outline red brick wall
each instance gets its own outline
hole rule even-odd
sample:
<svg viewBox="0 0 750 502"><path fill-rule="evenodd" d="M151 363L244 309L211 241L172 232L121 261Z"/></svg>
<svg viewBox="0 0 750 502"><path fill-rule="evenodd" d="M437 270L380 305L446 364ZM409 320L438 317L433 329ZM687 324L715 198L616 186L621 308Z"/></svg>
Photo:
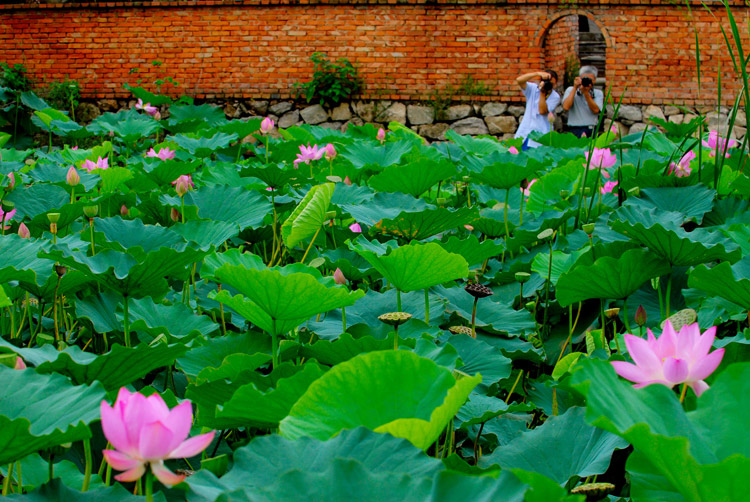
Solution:
<svg viewBox="0 0 750 502"><path fill-rule="evenodd" d="M721 22L729 32L726 15L718 4L710 13L695 3L692 14L700 32L704 91L698 96L692 24L685 6L665 0L587 0L584 11L553 0L468 0L426 3L422 0L318 0L249 0L235 1L197 0L193 1L7 6L0 6L0 60L25 64L39 83L70 78L80 81L85 97L127 96L122 83L134 83L138 75L128 75L131 69L149 70L151 60L163 61L162 73L175 76L189 95L208 98L227 97L288 98L293 82L310 79L312 66L308 56L318 49L333 58L346 57L360 68L370 98L423 99L434 89L457 83L468 74L491 85L495 100L518 101L519 95L512 81L518 74L544 65L542 45L547 27L563 14L585 14L598 23L607 38L607 76L617 98L627 85L624 103L715 104L718 61L722 64L725 103L731 103L738 87L719 27ZM742 21L750 10L734 0L736 17Z"/></svg>
<svg viewBox="0 0 750 502"><path fill-rule="evenodd" d="M543 41L544 68L553 70L557 72L559 80L559 85L563 86L566 64L566 60L570 57L576 58L579 26L578 28L578 16L574 15L570 15L559 19L553 24L549 28Z"/></svg>

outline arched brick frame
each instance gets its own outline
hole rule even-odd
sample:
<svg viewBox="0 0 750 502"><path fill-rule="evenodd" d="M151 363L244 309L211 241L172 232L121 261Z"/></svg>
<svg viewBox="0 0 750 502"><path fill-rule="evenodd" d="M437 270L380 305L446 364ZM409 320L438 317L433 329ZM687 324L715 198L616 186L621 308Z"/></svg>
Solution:
<svg viewBox="0 0 750 502"><path fill-rule="evenodd" d="M549 18L536 34L535 39L535 48L543 49L544 40L551 26L560 19L572 15L582 15L588 18L598 26L605 39L607 50L615 49L615 43L605 25L599 20L589 11L582 9L568 9L566 10L559 11Z"/></svg>

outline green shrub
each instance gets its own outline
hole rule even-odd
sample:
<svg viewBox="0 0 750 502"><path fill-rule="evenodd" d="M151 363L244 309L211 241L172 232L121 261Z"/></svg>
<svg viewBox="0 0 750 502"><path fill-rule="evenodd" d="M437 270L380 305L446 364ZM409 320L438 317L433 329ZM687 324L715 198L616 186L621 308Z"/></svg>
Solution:
<svg viewBox="0 0 750 502"><path fill-rule="evenodd" d="M80 84L75 80L70 80L66 78L63 82L54 82L49 85L48 94L48 99L51 104L58 109L69 109L71 113L71 118L75 119L75 108L78 106L80 97Z"/></svg>
<svg viewBox="0 0 750 502"><path fill-rule="evenodd" d="M334 63L328 60L327 56L320 52L314 52L310 58L314 65L313 80L303 83L298 82L294 84L296 99L303 93L308 103L314 100L319 100L323 105L328 106L336 105L345 100L357 94L362 90L363 82L357 70L347 58L340 58Z"/></svg>
<svg viewBox="0 0 750 502"><path fill-rule="evenodd" d="M0 62L0 69L2 73L0 77L0 85L19 92L24 92L30 90L32 86L32 81L26 76L27 70L23 64L16 64L12 66L5 62Z"/></svg>

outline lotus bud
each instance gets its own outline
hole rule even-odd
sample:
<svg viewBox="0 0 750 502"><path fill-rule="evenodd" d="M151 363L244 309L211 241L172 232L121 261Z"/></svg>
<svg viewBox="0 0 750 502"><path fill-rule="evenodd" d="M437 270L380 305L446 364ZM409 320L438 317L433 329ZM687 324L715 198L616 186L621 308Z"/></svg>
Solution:
<svg viewBox="0 0 750 502"><path fill-rule="evenodd" d="M523 284L529 280L531 276L529 273L525 272L516 272L515 275L515 280Z"/></svg>
<svg viewBox="0 0 750 502"><path fill-rule="evenodd" d="M541 241L549 240L553 238L554 234L554 230L552 229L545 229L537 235L537 239Z"/></svg>
<svg viewBox="0 0 750 502"><path fill-rule="evenodd" d="M334 273L333 276L335 282L339 285L343 285L347 283L347 280L340 268L337 268Z"/></svg>
<svg viewBox="0 0 750 502"><path fill-rule="evenodd" d="M66 273L68 268L62 265L55 265L55 270L58 276L59 277L63 277Z"/></svg>
<svg viewBox="0 0 750 502"><path fill-rule="evenodd" d="M261 134L265 135L269 133L273 128L274 126L274 121L269 117L267 117L262 120L260 127L260 130Z"/></svg>
<svg viewBox="0 0 750 502"><path fill-rule="evenodd" d="M582 230L588 235L592 235L594 231L595 227L595 223L587 223L582 226Z"/></svg>
<svg viewBox="0 0 750 502"><path fill-rule="evenodd" d="M568 190L561 190L560 193L560 197L562 198L566 198L570 196L570 191Z"/></svg>
<svg viewBox="0 0 750 502"><path fill-rule="evenodd" d="M123 218L128 216L129 212L128 208L123 204L120 209L120 213Z"/></svg>
<svg viewBox="0 0 750 502"><path fill-rule="evenodd" d="M536 306L536 302L534 301L529 301L531 302L527 302L524 306L527 311L532 312L533 312Z"/></svg>
<svg viewBox="0 0 750 502"><path fill-rule="evenodd" d="M185 195L189 191L190 187L190 182L188 177L183 175L179 177L176 181L175 186L176 193L181 197Z"/></svg>
<svg viewBox="0 0 750 502"><path fill-rule="evenodd" d="M175 222L179 222L181 220L181 216L179 212L176 208L171 208L170 215L170 219Z"/></svg>
<svg viewBox="0 0 750 502"><path fill-rule="evenodd" d="M362 233L362 229L359 223L354 223L349 226L349 228L350 230L355 233Z"/></svg>
<svg viewBox="0 0 750 502"><path fill-rule="evenodd" d="M464 224L464 228L469 231L470 231L470 232L474 230L474 227L471 225L466 224L465 226Z"/></svg>
<svg viewBox="0 0 750 502"><path fill-rule="evenodd" d="M6 186L6 191L9 192L13 190L15 186L15 176L13 172L12 172L7 175L9 179L9 183L7 187Z"/></svg>
<svg viewBox="0 0 750 502"><path fill-rule="evenodd" d="M23 239L29 239L30 237L30 232L28 228L24 223L20 223L18 230L18 235Z"/></svg>
<svg viewBox="0 0 750 502"><path fill-rule="evenodd" d="M643 306L639 305L638 309L636 310L635 317L635 322L639 327L643 327L646 324L647 320L647 314Z"/></svg>
<svg viewBox="0 0 750 502"><path fill-rule="evenodd" d="M16 358L16 362L14 366L14 369L18 370L22 370L26 369L26 366L24 362L21 358L17 356Z"/></svg>
<svg viewBox="0 0 750 502"><path fill-rule="evenodd" d="M508 153L513 154L519 154L519 153L518 149L514 146L510 146L508 150Z"/></svg>
<svg viewBox="0 0 750 502"><path fill-rule="evenodd" d="M58 222L60 217L60 213L47 213L47 217L49 222L52 223L56 223Z"/></svg>
<svg viewBox="0 0 750 502"><path fill-rule="evenodd" d="M98 206L86 206L82 209L84 214L87 218L91 219L97 216L98 212Z"/></svg>
<svg viewBox="0 0 750 502"><path fill-rule="evenodd" d="M343 181L344 184L350 186L352 185L352 183L351 179L347 176L346 176Z"/></svg>
<svg viewBox="0 0 750 502"><path fill-rule="evenodd" d="M547 116L548 121L551 125L552 124L555 122L555 117L554 113L550 112L549 112Z"/></svg>
<svg viewBox="0 0 750 502"><path fill-rule="evenodd" d="M161 120L161 115L159 111L156 111L153 116L153 118L157 121Z"/></svg>
<svg viewBox="0 0 750 502"><path fill-rule="evenodd" d="M383 128L379 128L379 129L376 137L379 142L384 143L386 136L386 132Z"/></svg>
<svg viewBox="0 0 750 502"><path fill-rule="evenodd" d="M77 186L80 182L80 177L76 170L74 166L70 166L70 167L67 173L66 180L68 185L72 187Z"/></svg>
<svg viewBox="0 0 750 502"><path fill-rule="evenodd" d="M333 144L329 143L324 147L325 154L325 158L330 161L332 160L337 156L337 152Z"/></svg>

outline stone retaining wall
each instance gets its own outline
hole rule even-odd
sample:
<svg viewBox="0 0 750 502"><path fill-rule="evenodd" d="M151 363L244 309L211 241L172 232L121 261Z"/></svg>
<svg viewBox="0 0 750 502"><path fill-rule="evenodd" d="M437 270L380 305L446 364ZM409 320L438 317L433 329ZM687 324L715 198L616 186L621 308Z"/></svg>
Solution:
<svg viewBox="0 0 750 502"><path fill-rule="evenodd" d="M390 101L356 101L328 109L320 105L281 100L251 100L233 99L214 103L223 108L227 118L234 119L270 116L281 129L296 125L309 124L339 130L345 129L349 124L361 125L367 123L385 126L390 122L398 122L407 126L429 140L443 140L448 129L463 135L492 135L502 139L513 137L524 111L524 103L510 104L496 102L455 104L446 108L440 117L435 117L434 108L428 104ZM728 109L723 106L719 112L716 107L680 108L673 106L646 106L624 105L619 108L615 123L623 135L643 131L647 126L649 117L655 117L679 124L693 120L699 111L705 115L708 129L726 130L728 119ZM82 122L88 122L103 112L112 111L134 106L136 100L104 99L96 101L81 103L75 115ZM746 116L741 110L736 117L732 133L734 137L742 138L746 131ZM559 106L554 129L562 132L565 114ZM165 119L169 116L168 108L164 107L161 114ZM608 105L608 117L612 118L614 109ZM611 122L608 118L606 125L610 128Z"/></svg>

